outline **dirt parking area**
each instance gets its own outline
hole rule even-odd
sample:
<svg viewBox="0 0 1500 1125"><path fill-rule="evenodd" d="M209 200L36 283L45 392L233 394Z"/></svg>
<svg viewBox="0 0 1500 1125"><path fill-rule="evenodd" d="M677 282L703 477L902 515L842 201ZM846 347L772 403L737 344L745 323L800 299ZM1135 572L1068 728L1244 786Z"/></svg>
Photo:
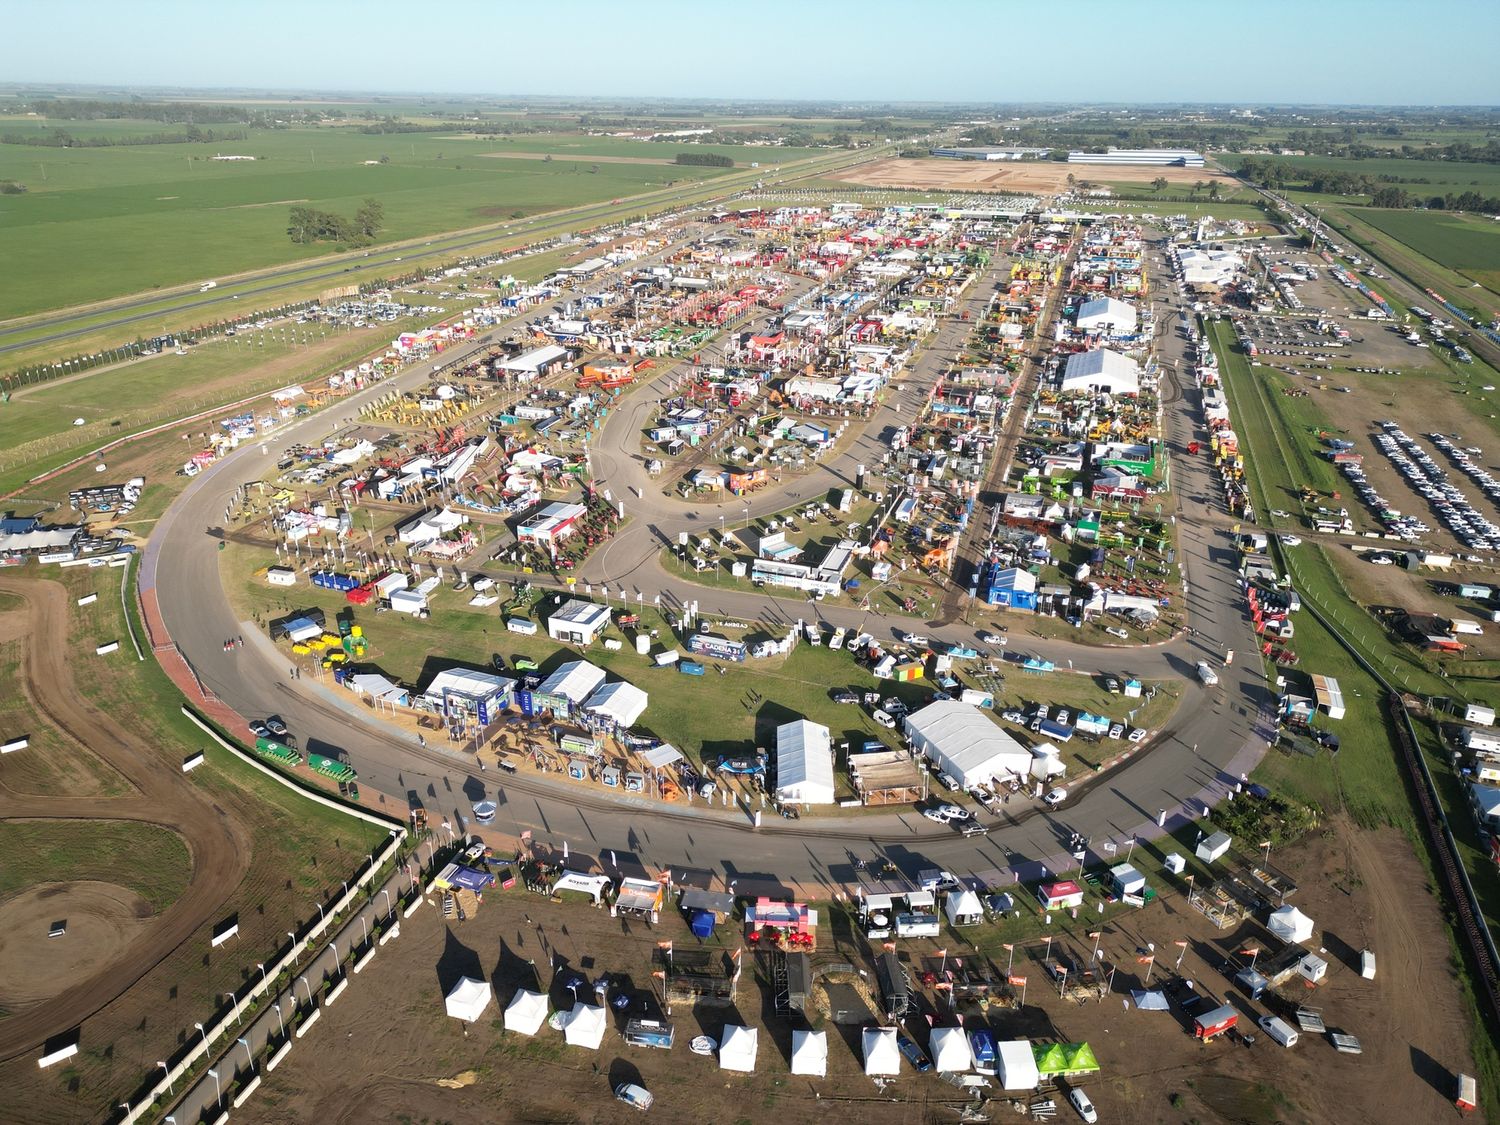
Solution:
<svg viewBox="0 0 1500 1125"><path fill-rule="evenodd" d="M653 996L656 943L671 940L678 957L700 946L670 908L656 926L615 918L587 904L559 904L517 890L490 896L468 921L447 921L429 904L403 922L401 939L387 947L236 1115L240 1121L626 1122L638 1118L609 1097L613 1083L639 1081L657 1097L652 1118L671 1121L814 1122L840 1112L871 1122L953 1122L964 1098L934 1074L918 1074L908 1065L882 1090L861 1072L858 1027L876 1020L869 1001L875 978L871 949L825 912L813 968L846 962L855 974L813 992L851 1013L844 1024L815 1007L811 1019L829 1034L828 1078L794 1077L789 1069L790 1033L805 1017L778 1015L756 954L748 951L733 1007L677 1006L670 1016L677 1042L670 1051L626 1046L621 1033L625 1015L614 1012L600 1051L571 1046L545 1025L534 1039L503 1031L502 1009L519 986L548 991L553 1008L571 1006L566 978L612 976L611 995ZM1106 1121L1223 1122L1429 1121L1450 1113L1452 1075L1472 1067L1467 1041L1471 1024L1455 982L1437 904L1423 892L1427 878L1405 838L1393 830L1369 832L1341 822L1275 860L1303 886L1293 899L1318 925L1308 948L1327 958L1330 973L1316 990L1298 983L1252 1003L1217 967L1224 957L1268 940L1258 921L1221 931L1168 887L1158 902L1101 932L1100 962L1118 966L1112 993L1084 1002L1058 999L1042 964L1044 950L1085 965L1092 954L1084 918L1048 948L1038 939L988 959L976 948L1003 950L995 923L898 945L917 988L918 1006L902 1030L926 1049L929 1022L953 1022L949 1001L922 977L946 948L952 962L1028 978L1025 1009L960 1001L965 1027L988 1025L997 1037L1090 1043L1102 1070L1081 1081ZM1128 999L1146 971L1136 957L1155 945L1154 986L1175 975L1176 941L1188 941L1180 973L1200 991L1235 1006L1258 1041L1197 1043L1183 1011L1139 1011ZM1256 1016L1300 1005L1320 1007L1328 1025L1359 1037L1363 1055L1338 1054L1325 1037L1309 1034L1287 1051L1253 1027ZM739 1022L761 1029L757 1072L741 1076L689 1051L688 1040ZM467 1027L443 1014L443 995L464 974L494 982L498 1003ZM739 931L725 923L705 948L716 958L739 945ZM1359 950L1376 950L1380 976L1369 982L1357 973ZM1003 1097L989 1104L987 1121L1020 1119Z"/></svg>
<svg viewBox="0 0 1500 1125"><path fill-rule="evenodd" d="M1219 181L1232 186L1234 179L1208 168L1198 168L1034 162L999 162L893 158L865 164L838 177L843 181L872 187L1055 194L1068 190L1068 176L1082 180L1148 184L1158 178L1180 184Z"/></svg>

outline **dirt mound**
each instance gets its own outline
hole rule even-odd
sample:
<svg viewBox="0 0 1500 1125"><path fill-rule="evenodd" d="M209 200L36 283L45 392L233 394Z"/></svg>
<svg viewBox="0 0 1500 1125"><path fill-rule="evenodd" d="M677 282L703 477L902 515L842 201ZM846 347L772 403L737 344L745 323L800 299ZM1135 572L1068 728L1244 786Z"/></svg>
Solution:
<svg viewBox="0 0 1500 1125"><path fill-rule="evenodd" d="M136 892L109 882L79 881L37 885L0 904L0 1006L11 1010L52 999L92 969L126 947L151 926L155 914L150 904ZM47 936L54 922L66 922L66 933L56 939Z"/></svg>

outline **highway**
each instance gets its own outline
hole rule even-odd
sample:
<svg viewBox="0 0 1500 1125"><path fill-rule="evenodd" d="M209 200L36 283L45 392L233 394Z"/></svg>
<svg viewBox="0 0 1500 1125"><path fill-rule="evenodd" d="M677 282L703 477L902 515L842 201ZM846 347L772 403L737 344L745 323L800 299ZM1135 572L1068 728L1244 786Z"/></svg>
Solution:
<svg viewBox="0 0 1500 1125"><path fill-rule="evenodd" d="M430 809L457 818L483 796L500 802L496 828L512 836L529 828L537 841L584 855L609 850L649 871L694 866L737 880L741 893L793 884L813 888L850 882L853 856L886 855L909 873L933 865L995 885L1060 867L1073 832L1089 838L1093 849L1159 834L1158 823L1198 817L1256 765L1271 736L1270 701L1240 590L1219 486L1207 458L1187 456L1186 446L1202 429L1200 396L1185 373L1191 370L1172 308L1157 296L1166 434L1170 450L1181 562L1192 631L1160 646L1102 648L1055 640L1016 639L1018 648L1073 669L1188 679L1185 701L1173 722L1130 761L1077 788L1060 809L981 818L992 828L988 837L967 840L908 809L840 819L771 817L757 830L741 811L663 805L528 774L497 779L440 748L419 746L400 731L376 723L342 691L288 676L287 662L253 624L235 620L219 578L216 527L242 481L260 478L282 448L320 440L372 398L418 383L452 356L414 368L272 436L268 453L251 444L197 476L167 511L144 551L139 585L156 590L168 632L207 688L244 717L281 714L309 750L344 754L358 770L367 803L400 817L413 790ZM702 533L723 513L731 519L769 512L853 483L856 466L879 464L884 428L910 420L946 361L957 354L971 325L949 319L850 446L809 475L715 509L663 496L636 451L641 421L652 406L651 382L639 384L612 412L593 455L595 473L627 506L631 522L582 567L580 579L668 606L695 598L702 613L773 623L807 615L884 635L890 627L909 628L941 640L973 642L975 630L952 620L920 621L744 592L704 588L662 567L661 548L683 530ZM1192 671L1200 658L1219 664L1231 648L1240 656L1210 689L1197 683ZM967 307L982 308L994 269L973 283ZM247 647L226 654L221 640L239 633ZM1152 247L1152 275L1167 277L1159 247Z"/></svg>

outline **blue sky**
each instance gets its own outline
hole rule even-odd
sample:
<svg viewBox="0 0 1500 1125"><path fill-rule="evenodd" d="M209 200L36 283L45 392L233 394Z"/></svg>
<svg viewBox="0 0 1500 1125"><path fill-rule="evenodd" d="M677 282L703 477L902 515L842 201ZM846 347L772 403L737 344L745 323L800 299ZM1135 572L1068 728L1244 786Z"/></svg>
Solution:
<svg viewBox="0 0 1500 1125"><path fill-rule="evenodd" d="M367 0L218 0L0 0L0 21L12 46L2 79L13 81L404 92L919 101L1173 101L1500 104L1494 65L1500 38L1493 0L1233 0L980 0L685 2L678 0L452 0L437 4Z"/></svg>

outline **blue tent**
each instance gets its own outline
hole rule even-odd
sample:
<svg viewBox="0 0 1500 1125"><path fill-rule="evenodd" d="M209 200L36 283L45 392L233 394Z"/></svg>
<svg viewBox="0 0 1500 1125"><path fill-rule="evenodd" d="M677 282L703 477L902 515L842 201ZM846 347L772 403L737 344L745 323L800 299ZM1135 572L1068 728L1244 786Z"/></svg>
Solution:
<svg viewBox="0 0 1500 1125"><path fill-rule="evenodd" d="M715 928L715 916L711 911L701 910L694 910L690 919L690 928L692 933L700 939L706 939L712 936Z"/></svg>

